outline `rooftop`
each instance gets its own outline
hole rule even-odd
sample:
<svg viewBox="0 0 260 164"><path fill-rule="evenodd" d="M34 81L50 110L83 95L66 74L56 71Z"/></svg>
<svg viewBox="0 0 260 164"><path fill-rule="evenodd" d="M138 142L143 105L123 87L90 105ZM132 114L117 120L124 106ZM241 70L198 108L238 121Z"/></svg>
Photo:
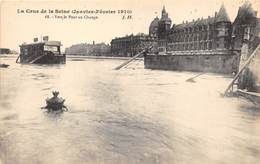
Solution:
<svg viewBox="0 0 260 164"><path fill-rule="evenodd" d="M180 24L177 24L173 26L173 29L177 29L176 30L180 29L187 28L195 26L200 26L205 25L212 24L216 21L217 22L230 22L230 20L225 8L223 4L222 4L220 9L219 12L217 12L215 16L208 16L208 18L199 18L196 20L191 21L189 22L187 21Z"/></svg>
<svg viewBox="0 0 260 164"><path fill-rule="evenodd" d="M220 9L216 16L216 22L230 22L230 19L228 15L224 6L224 4L222 4Z"/></svg>
<svg viewBox="0 0 260 164"><path fill-rule="evenodd" d="M62 46L61 42L59 41L47 41L43 42L38 42L30 43L26 44L28 43L24 43L20 46L30 45L32 45L43 44L53 46Z"/></svg>

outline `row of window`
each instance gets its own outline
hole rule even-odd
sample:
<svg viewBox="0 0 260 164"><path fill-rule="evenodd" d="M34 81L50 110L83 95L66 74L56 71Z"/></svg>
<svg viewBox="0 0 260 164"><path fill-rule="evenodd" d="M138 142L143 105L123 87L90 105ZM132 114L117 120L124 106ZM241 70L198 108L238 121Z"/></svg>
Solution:
<svg viewBox="0 0 260 164"><path fill-rule="evenodd" d="M210 49L208 50L212 49L212 42L207 42L203 43L199 43L183 44L172 44L168 46L168 50L171 51L175 51L190 50L203 50Z"/></svg>
<svg viewBox="0 0 260 164"><path fill-rule="evenodd" d="M170 35L170 40L173 42L187 42L192 41L207 40L211 40L213 35L213 33L196 33L198 34L193 34L177 35Z"/></svg>
<svg viewBox="0 0 260 164"><path fill-rule="evenodd" d="M145 42L141 42L140 41L136 42L121 42L117 44L111 44L111 49L117 49L129 47L140 47L138 46L142 47L146 45L151 45L155 43L154 41Z"/></svg>
<svg viewBox="0 0 260 164"><path fill-rule="evenodd" d="M198 42L196 43L188 43L184 44L186 43L180 44L172 44L168 45L168 50L171 51L176 51L193 50L211 50L213 47L213 43L211 42ZM222 40L223 41L218 41L215 46L216 46L217 49L226 49L230 48L230 43L226 41Z"/></svg>
<svg viewBox="0 0 260 164"><path fill-rule="evenodd" d="M213 26L209 26L211 25L207 26L197 26L193 27L185 28L178 30L174 30L170 33L186 33L197 32L212 31L213 30Z"/></svg>
<svg viewBox="0 0 260 164"><path fill-rule="evenodd" d="M25 55L32 54L33 53L37 53L41 51L42 51L42 45L34 45L32 46L25 46L21 47L21 53Z"/></svg>
<svg viewBox="0 0 260 164"><path fill-rule="evenodd" d="M170 41L173 42L187 42L194 41L207 40L211 40L213 37L213 32L209 32L211 33L203 33L187 34L183 34L185 35L179 34L174 34L170 35ZM217 36L218 37L229 36L229 31L226 29L219 29L216 34Z"/></svg>

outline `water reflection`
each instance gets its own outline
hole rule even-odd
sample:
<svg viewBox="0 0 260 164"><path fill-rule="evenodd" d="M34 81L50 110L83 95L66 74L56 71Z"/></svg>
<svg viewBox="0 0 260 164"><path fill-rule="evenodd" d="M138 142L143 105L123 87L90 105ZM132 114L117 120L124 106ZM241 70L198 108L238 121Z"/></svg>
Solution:
<svg viewBox="0 0 260 164"><path fill-rule="evenodd" d="M0 159L7 164L40 164L51 163L55 164L88 163L145 163L149 164L158 163L188 163L195 164L199 163L224 164L236 163L247 164L257 163L260 159L260 130L259 107L244 99L238 98L222 98L218 95L224 90L230 80L229 76L206 74L197 78L193 84L185 81L197 73L150 70L144 70L139 63L119 71L111 70L123 61L111 60L101 60L87 59L82 61L74 60L69 60L66 65L23 65L15 64L15 58L3 58L4 62L11 65L8 69L1 69L0 116ZM62 97L66 99L66 105L70 111L63 113L46 113L39 108L45 105L45 98L50 97L52 90L59 90Z"/></svg>

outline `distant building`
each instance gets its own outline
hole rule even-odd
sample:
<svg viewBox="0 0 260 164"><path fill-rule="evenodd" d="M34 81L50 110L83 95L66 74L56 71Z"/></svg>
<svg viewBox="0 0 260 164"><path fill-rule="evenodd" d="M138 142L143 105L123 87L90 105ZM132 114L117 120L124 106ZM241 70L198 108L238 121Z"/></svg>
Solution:
<svg viewBox="0 0 260 164"><path fill-rule="evenodd" d="M158 46L162 46L166 47L168 39L169 39L169 35L171 27L172 22L168 15L168 12L167 14L166 10L164 5L161 14L161 18L159 19L158 17L154 18L154 20L150 23L149 30L149 34L150 36L154 36L156 37L158 42Z"/></svg>
<svg viewBox="0 0 260 164"><path fill-rule="evenodd" d="M103 43L98 43L96 44L93 40L93 44L82 43L80 44L73 45L68 48L66 48L65 53L68 55L78 55L95 56L106 56L110 55L110 45Z"/></svg>
<svg viewBox="0 0 260 164"><path fill-rule="evenodd" d="M169 38L168 51L180 51L203 50L223 50L230 49L231 43L231 38L230 40L231 32L231 22L227 14L224 6L222 5L218 13L215 13L215 16L206 18L206 19L200 18L191 22L181 23L183 24L174 25L171 30Z"/></svg>
<svg viewBox="0 0 260 164"><path fill-rule="evenodd" d="M154 20L150 23L149 30L149 35L151 36L158 37L158 32L159 22L159 18L158 17L154 18Z"/></svg>
<svg viewBox="0 0 260 164"><path fill-rule="evenodd" d="M161 18L158 23L158 45L161 46L166 46L169 38L169 35L171 27L172 22L170 18L168 16L168 12L167 14L166 10L164 5L161 13Z"/></svg>
<svg viewBox="0 0 260 164"><path fill-rule="evenodd" d="M131 35L123 37L116 38L111 41L111 52L113 56L126 56L130 57L133 56L144 49L144 48L148 48L149 46L153 46L153 52L157 52L158 46L161 46L166 44L168 38L168 34L171 27L171 20L168 16L168 14L165 9L165 7L163 7L161 19L160 20L157 16L150 24L149 29L149 35L141 33L136 35Z"/></svg>
<svg viewBox="0 0 260 164"><path fill-rule="evenodd" d="M11 50L7 48L0 48L0 54L10 54L11 52Z"/></svg>
<svg viewBox="0 0 260 164"><path fill-rule="evenodd" d="M149 29L149 35L154 36L158 38L158 43L159 47L165 47L168 53L176 54L189 53L200 51L199 53L207 53L221 51L237 50L239 51L241 50L245 35L251 39L250 46L253 50L259 42L259 18L257 18L257 12L253 10L252 5L248 2L247 2L239 8L237 16L233 24L230 20L223 3L217 13L216 11L214 16L209 16L206 18L199 18L195 20L189 22L187 21L180 24L174 24L171 26L172 21L168 16L164 5L161 14L161 18L156 17L150 24Z"/></svg>
<svg viewBox="0 0 260 164"><path fill-rule="evenodd" d="M204 18L200 18L196 20L189 22L184 22L181 24L173 24L171 28L171 20L168 16L168 14L165 9L165 7L163 7L161 18L158 22L156 17L152 22L149 29L149 34L155 34L158 36L159 46L164 46L168 52L181 51L185 51L208 50L226 50L231 48L231 22L223 4L219 11L215 13L213 17ZM155 24L158 23L158 25Z"/></svg>
<svg viewBox="0 0 260 164"><path fill-rule="evenodd" d="M135 55L139 52L143 50L143 49L153 45L153 46L157 46L157 40L156 36L143 34L144 33L139 33L141 34L133 35L133 34L128 36L112 39L111 44L111 50L112 56L130 57Z"/></svg>
<svg viewBox="0 0 260 164"><path fill-rule="evenodd" d="M250 50L248 51L252 51L255 48L258 43L259 45L260 31L260 19L258 18L257 17L257 12L254 10L253 9L251 4L247 2L239 8L237 16L232 26L232 38L233 46L234 50L240 50L243 48L242 44L248 41Z"/></svg>
<svg viewBox="0 0 260 164"><path fill-rule="evenodd" d="M233 46L234 50L240 52L241 52L240 63L240 67L243 66L250 56L252 52L256 49L260 42L260 20L257 16L257 12L253 10L252 6L251 4L247 2L239 8L237 16L233 24L232 38ZM260 56L260 51L259 48L249 65L242 73L239 77L238 84L238 88L241 89L246 89L250 91L260 92Z"/></svg>
<svg viewBox="0 0 260 164"><path fill-rule="evenodd" d="M237 72L239 63L247 60L249 56L259 44L260 40L259 33L260 23L256 11L252 10L252 5L248 2L247 2L239 8L237 17L233 23L231 22L223 4L221 6L218 12L215 12L214 16L199 19L188 22L187 21L180 24L173 24L171 28L171 21L164 7L163 7L160 20L157 16L151 23L149 29L149 34L157 37L158 43L158 55L148 54L145 58L145 68L156 69L162 69L194 71L202 71L222 73L232 73ZM254 73L257 76L259 80L259 72Z"/></svg>
<svg viewBox="0 0 260 164"><path fill-rule="evenodd" d="M149 29L149 35L144 34L140 35L132 35L113 39L111 42L111 54L117 56L132 56L149 45L154 45L154 52L159 51L159 54L184 55L205 55L203 54L212 55L216 55L220 54L225 55L237 54L241 52L244 35L256 36L258 37L251 37L250 40L249 47L251 47L250 52L259 42L259 32L256 34L259 29L259 18L257 18L256 13L252 8L250 3L246 3L239 8L237 17L233 24L231 21L223 4L221 6L218 12L213 15L206 18L199 18L190 22L186 21L180 24L172 24L172 21L167 12L164 5L161 14L161 18L155 17L150 24Z"/></svg>

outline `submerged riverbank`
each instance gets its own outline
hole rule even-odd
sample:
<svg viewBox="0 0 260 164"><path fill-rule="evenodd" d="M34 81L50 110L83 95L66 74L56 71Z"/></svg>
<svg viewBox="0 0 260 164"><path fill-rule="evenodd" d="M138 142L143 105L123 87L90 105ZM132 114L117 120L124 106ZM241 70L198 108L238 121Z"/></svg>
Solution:
<svg viewBox="0 0 260 164"><path fill-rule="evenodd" d="M72 59L72 60L76 59L80 60L81 59L106 59L121 60L128 60L132 58L130 57L123 57L107 56L92 56L76 55L66 55L67 59ZM12 54L4 54L0 56L0 58L16 58L20 55ZM136 60L143 60L143 59L141 56L140 58L136 58Z"/></svg>
<svg viewBox="0 0 260 164"><path fill-rule="evenodd" d="M128 60L132 58L130 57L121 57L105 56L91 56L75 55L67 55L67 58L70 59L106 59L121 60ZM136 58L136 60L143 60L143 59L141 56L140 58Z"/></svg>

